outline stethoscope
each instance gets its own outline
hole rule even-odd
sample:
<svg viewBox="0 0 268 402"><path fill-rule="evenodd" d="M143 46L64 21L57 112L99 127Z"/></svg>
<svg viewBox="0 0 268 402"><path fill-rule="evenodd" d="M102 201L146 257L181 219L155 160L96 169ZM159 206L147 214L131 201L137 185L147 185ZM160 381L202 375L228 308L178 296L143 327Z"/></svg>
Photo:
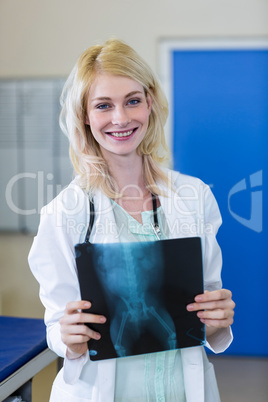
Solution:
<svg viewBox="0 0 268 402"><path fill-rule="evenodd" d="M154 223L151 223L151 225L156 236L159 241L161 233L158 221L157 212L157 200L155 195L153 193L152 195L153 209L153 213Z"/></svg>
<svg viewBox="0 0 268 402"><path fill-rule="evenodd" d="M153 193L152 195L153 211L153 215L154 223L151 223L152 228L158 240L160 240L161 231L160 230L157 214L157 199L156 197ZM87 233L85 239L85 243L89 243L89 238L93 227L95 215L95 211L93 199L89 199L90 209L90 219L88 228Z"/></svg>

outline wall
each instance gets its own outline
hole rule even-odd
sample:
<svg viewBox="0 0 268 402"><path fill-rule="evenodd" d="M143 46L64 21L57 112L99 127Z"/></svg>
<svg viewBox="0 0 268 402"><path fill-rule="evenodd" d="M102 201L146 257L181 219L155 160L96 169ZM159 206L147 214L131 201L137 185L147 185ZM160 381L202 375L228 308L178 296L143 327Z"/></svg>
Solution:
<svg viewBox="0 0 268 402"><path fill-rule="evenodd" d="M262 36L268 33L267 17L268 13L268 1L261 0L138 0L134 2L129 0L104 0L100 1L86 0L71 1L59 0L0 0L0 77L58 76L67 75L81 52L89 46L113 36L123 39L136 49L149 63L153 68L157 70L157 45L161 37L209 37Z"/></svg>

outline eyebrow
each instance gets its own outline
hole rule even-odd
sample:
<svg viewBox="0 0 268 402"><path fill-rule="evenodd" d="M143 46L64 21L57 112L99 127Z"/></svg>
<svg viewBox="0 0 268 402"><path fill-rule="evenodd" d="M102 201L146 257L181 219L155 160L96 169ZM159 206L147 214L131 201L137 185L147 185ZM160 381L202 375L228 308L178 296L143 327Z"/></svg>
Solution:
<svg viewBox="0 0 268 402"><path fill-rule="evenodd" d="M99 97L92 99L92 103L94 101L100 100L104 101L108 101L113 100L110 97L102 96L100 97ZM129 93L125 96L125 99L137 94L143 94L143 92L139 91L133 91Z"/></svg>

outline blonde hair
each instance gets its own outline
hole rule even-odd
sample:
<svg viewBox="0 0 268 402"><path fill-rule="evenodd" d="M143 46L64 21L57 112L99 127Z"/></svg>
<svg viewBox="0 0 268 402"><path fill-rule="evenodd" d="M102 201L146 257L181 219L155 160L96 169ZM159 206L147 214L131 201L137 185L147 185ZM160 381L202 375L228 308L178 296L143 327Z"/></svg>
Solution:
<svg viewBox="0 0 268 402"><path fill-rule="evenodd" d="M165 96L151 69L141 57L130 47L120 40L110 39L102 45L96 45L89 48L81 55L66 82L62 92L61 99L62 110L60 117L60 126L69 139L70 146L69 151L71 160L75 171L79 176L80 186L93 194L98 187L109 197L114 198L118 197L115 184L109 172L109 168L101 153L99 145L91 133L90 126L85 124L89 89L97 75L101 73L107 73L131 78L142 85L146 95L150 95L152 99L152 109L150 114L148 128L145 136L137 150L138 154L142 156L144 181L148 190L155 194L162 194L156 183L160 181L168 184L168 178L158 166L169 158L169 152L165 140L164 127L168 114L168 104Z"/></svg>

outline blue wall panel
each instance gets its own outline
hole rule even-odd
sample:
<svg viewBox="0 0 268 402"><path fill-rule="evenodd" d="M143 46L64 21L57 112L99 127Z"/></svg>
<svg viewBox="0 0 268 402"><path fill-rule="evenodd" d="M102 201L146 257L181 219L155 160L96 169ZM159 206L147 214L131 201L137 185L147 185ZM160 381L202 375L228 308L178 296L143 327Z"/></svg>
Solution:
<svg viewBox="0 0 268 402"><path fill-rule="evenodd" d="M268 132L268 51L260 49L256 50L209 50L183 51L177 50L173 52L174 89L173 93L174 115L174 167L181 172L199 177L212 187L213 192L219 204L223 219L223 225L219 232L218 239L223 252L223 276L224 286L231 289L236 303L235 323L233 327L235 340L226 353L242 355L268 355L268 320L267 315L268 255L267 214L264 208L267 203L268 182L267 178Z"/></svg>

